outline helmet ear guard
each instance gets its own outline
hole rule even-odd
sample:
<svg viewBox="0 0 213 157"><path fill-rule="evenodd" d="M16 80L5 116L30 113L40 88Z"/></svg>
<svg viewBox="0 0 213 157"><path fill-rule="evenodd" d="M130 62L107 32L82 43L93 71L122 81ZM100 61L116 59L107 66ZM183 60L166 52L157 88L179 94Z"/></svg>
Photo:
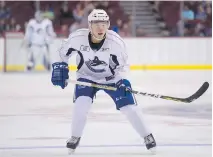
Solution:
<svg viewBox="0 0 213 157"><path fill-rule="evenodd" d="M110 21L108 21L108 30L110 26Z"/></svg>

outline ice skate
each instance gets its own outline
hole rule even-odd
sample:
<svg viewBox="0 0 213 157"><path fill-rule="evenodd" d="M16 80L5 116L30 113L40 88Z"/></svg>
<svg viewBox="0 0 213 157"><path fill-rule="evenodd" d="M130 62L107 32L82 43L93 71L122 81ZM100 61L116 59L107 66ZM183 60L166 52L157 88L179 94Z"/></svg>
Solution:
<svg viewBox="0 0 213 157"><path fill-rule="evenodd" d="M152 154L156 154L156 143L154 138L152 134L147 135L149 136L144 137L144 141L146 145L146 148L152 152Z"/></svg>
<svg viewBox="0 0 213 157"><path fill-rule="evenodd" d="M76 137L72 136L67 142L66 148L67 146L68 150L68 154L70 154L74 153L75 150L79 144L80 140L80 137Z"/></svg>

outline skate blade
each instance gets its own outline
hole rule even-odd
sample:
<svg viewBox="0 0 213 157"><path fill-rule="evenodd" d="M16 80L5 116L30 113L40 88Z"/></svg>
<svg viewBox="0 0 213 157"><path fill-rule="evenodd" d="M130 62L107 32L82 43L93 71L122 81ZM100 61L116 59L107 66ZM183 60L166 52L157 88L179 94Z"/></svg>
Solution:
<svg viewBox="0 0 213 157"><path fill-rule="evenodd" d="M75 150L73 149L68 149L68 154L70 155L74 154Z"/></svg>
<svg viewBox="0 0 213 157"><path fill-rule="evenodd" d="M149 151L150 151L152 155L156 155L157 152L156 147L152 147L154 148L150 148Z"/></svg>

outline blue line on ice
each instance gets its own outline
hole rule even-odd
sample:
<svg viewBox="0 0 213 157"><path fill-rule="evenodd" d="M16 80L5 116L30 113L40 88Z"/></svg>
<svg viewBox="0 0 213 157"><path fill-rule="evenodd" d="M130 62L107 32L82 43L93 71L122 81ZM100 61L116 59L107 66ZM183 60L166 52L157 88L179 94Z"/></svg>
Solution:
<svg viewBox="0 0 213 157"><path fill-rule="evenodd" d="M61 148L65 148L65 146L21 146L13 147L7 146L9 147L0 147L0 150L13 150L17 149L15 150L26 149L50 149ZM157 145L157 147L208 147L213 145L211 144L161 144ZM136 145L79 145L79 147L92 148L109 147L107 148L120 147L141 147L146 145L134 144Z"/></svg>

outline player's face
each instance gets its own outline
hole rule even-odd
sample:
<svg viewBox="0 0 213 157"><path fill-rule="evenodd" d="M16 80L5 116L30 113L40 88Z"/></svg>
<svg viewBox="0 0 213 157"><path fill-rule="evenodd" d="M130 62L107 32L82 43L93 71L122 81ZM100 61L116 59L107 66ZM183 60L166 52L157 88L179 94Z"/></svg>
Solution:
<svg viewBox="0 0 213 157"><path fill-rule="evenodd" d="M39 13L38 12L35 16L36 21L40 23L43 19L43 15Z"/></svg>
<svg viewBox="0 0 213 157"><path fill-rule="evenodd" d="M102 39L103 38L105 34L108 29L109 22L107 21L94 21L91 23L91 27L93 35L97 38Z"/></svg>

